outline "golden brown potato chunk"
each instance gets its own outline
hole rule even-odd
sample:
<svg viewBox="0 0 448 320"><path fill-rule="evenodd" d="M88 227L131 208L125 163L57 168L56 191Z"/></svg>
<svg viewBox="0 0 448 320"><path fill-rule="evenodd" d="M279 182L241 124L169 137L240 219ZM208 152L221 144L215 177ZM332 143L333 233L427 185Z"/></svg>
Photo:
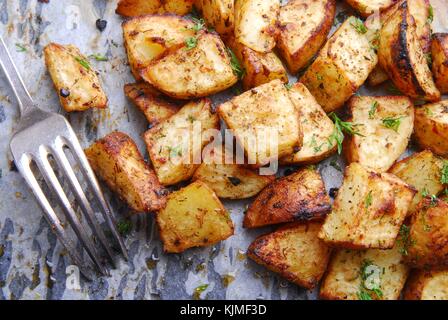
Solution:
<svg viewBox="0 0 448 320"><path fill-rule="evenodd" d="M448 268L448 203L434 197L426 197L420 202L411 218L409 237L406 249L407 249L406 262L414 267L421 268L427 268L432 267L444 269Z"/></svg>
<svg viewBox="0 0 448 320"><path fill-rule="evenodd" d="M245 215L243 225L246 228L253 228L268 225L299 220L303 221L312 220L321 220L331 209L330 199L326 192L323 181L318 171L312 168L304 168L296 172L274 181L263 190L249 207Z"/></svg>
<svg viewBox="0 0 448 320"><path fill-rule="evenodd" d="M156 14L171 13L179 15L184 15L190 12L193 6L194 0L119 0L116 10L116 13L126 17L132 17L145 15L150 14Z"/></svg>
<svg viewBox="0 0 448 320"><path fill-rule="evenodd" d="M126 133L115 131L97 141L84 151L94 171L107 185L112 190L123 200L127 203L130 208L137 212L146 212L158 210L165 206L167 190L161 186L153 170L146 164L135 143Z"/></svg>
<svg viewBox="0 0 448 320"><path fill-rule="evenodd" d="M244 45L258 52L270 52L275 46L278 33L278 28L277 24L280 5L280 0L245 0L243 1L236 1L235 6L235 36L237 40Z"/></svg>
<svg viewBox="0 0 448 320"><path fill-rule="evenodd" d="M347 3L360 13L363 17L367 17L377 11L382 11L390 7L399 0L346 0Z"/></svg>
<svg viewBox="0 0 448 320"><path fill-rule="evenodd" d="M233 52L240 63L243 71L242 81L243 89L246 90L269 82L275 79L280 79L283 83L288 83L288 75L282 63L274 52L262 53L257 52L242 44L236 41L234 37L229 37L226 42Z"/></svg>
<svg viewBox="0 0 448 320"><path fill-rule="evenodd" d="M439 89L442 94L448 94L448 33L437 33L433 35L432 44L432 59L433 61L432 66L432 70L437 88Z"/></svg>
<svg viewBox="0 0 448 320"><path fill-rule="evenodd" d="M309 222L305 224L295 223L288 224L269 234L258 237L248 248L247 255L256 262L264 266L270 270L279 274L286 279L300 286L310 289L314 288L318 283L325 272L330 255L331 249L316 236L322 223L317 222Z"/></svg>
<svg viewBox="0 0 448 320"><path fill-rule="evenodd" d="M201 99L189 103L184 106L175 114L166 120L153 127L144 133L144 138L150 158L160 182L164 185L172 185L191 178L200 163L202 148L212 139L204 133L210 129L219 129L219 120L217 115L212 112L210 99ZM196 132L195 125L200 126ZM199 134L201 135L196 137L195 132ZM199 163L195 161L199 158Z"/></svg>
<svg viewBox="0 0 448 320"><path fill-rule="evenodd" d="M407 97L395 96L355 96L348 102L349 110L351 116L348 121L359 124L359 134L349 136L344 141L344 153L349 163L354 162L358 162L366 168L379 172L386 172L406 149L413 131L414 117L414 108L412 103Z"/></svg>
<svg viewBox="0 0 448 320"><path fill-rule="evenodd" d="M342 186L339 190L333 206L332 212L328 215L322 228L319 237L329 244L340 247L354 249L371 248L388 249L393 247L401 226L407 214L408 208L411 203L416 191L395 176L387 173L379 173L365 169L360 164L353 162L346 169Z"/></svg>
<svg viewBox="0 0 448 320"><path fill-rule="evenodd" d="M280 35L279 36L277 46L281 55L285 60L291 73L296 73L307 65L324 43L333 24L336 5L336 0L291 0L280 9L279 20Z"/></svg>
<svg viewBox="0 0 448 320"><path fill-rule="evenodd" d="M422 148L429 149L435 153L444 157L448 156L448 100L445 100L438 103L429 104L415 108L414 138Z"/></svg>
<svg viewBox="0 0 448 320"><path fill-rule="evenodd" d="M444 165L444 160L436 156L430 150L424 150L424 151L417 153L398 162L392 166L389 172L395 175L411 186L412 186L419 192L417 192L409 209L409 213L413 213L417 205L422 199L424 195L437 195L444 190L444 186L441 182L442 172Z"/></svg>
<svg viewBox="0 0 448 320"><path fill-rule="evenodd" d="M355 250L340 249L333 254L328 267L327 272L320 289L320 297L324 299L339 300L398 300L401 292L406 280L409 270L407 266L403 263L401 254L399 249L396 245L393 249L386 250L372 249L355 251Z"/></svg>
<svg viewBox="0 0 448 320"><path fill-rule="evenodd" d="M398 6L397 10L384 22L380 31L378 55L379 63L399 90L412 98L430 101L436 101L440 100L440 93L434 83L422 46L416 33L417 28L414 17L409 13L407 1Z"/></svg>
<svg viewBox="0 0 448 320"><path fill-rule="evenodd" d="M236 199L242 199L251 197L257 194L272 181L276 179L274 175L260 175L254 170L245 167L240 164L235 163L231 150L223 150L224 146L220 145L212 150L209 160L202 163L195 172L193 176L193 180L200 180L206 183L209 187L213 189L216 194L219 198Z"/></svg>
<svg viewBox="0 0 448 320"><path fill-rule="evenodd" d="M302 143L302 133L299 120L298 113L290 99L287 90L281 81L277 79L247 91L222 104L218 108L218 113L235 136L240 145L242 146L248 158L248 163L257 166L262 166L269 163L272 160L290 155L300 147ZM255 142L258 148L253 148Z"/></svg>
<svg viewBox="0 0 448 320"><path fill-rule="evenodd" d="M142 78L164 93L174 98L183 99L188 99L207 96L224 90L230 87L236 83L238 79L231 66L230 59L224 44L217 34L201 32L196 36L188 39L184 45L173 52L153 62L146 68L141 73Z"/></svg>
<svg viewBox="0 0 448 320"><path fill-rule="evenodd" d="M233 35L234 31L234 0L196 0L195 5L201 13L206 23L212 27L222 36L226 36Z"/></svg>
<svg viewBox="0 0 448 320"><path fill-rule="evenodd" d="M316 59L307 70L300 80L309 90L326 112L329 112L339 108L351 97L366 80L370 72L377 63L377 55L367 36L368 29L364 25L362 21L354 17L349 17L329 39L325 45L320 51Z"/></svg>
<svg viewBox="0 0 448 320"><path fill-rule="evenodd" d="M73 45L62 45L54 43L50 43L44 49L45 62L58 94L61 104L65 111L69 112L86 110L90 108L106 108L108 100L102 88L96 72L89 63L86 57Z"/></svg>
<svg viewBox="0 0 448 320"><path fill-rule="evenodd" d="M173 102L162 97L162 94L146 83L140 82L142 83L137 83L125 84L124 89L125 95L142 111L151 126L153 126L170 117L179 110L179 106Z"/></svg>
<svg viewBox="0 0 448 320"><path fill-rule="evenodd" d="M133 18L123 23L122 27L123 29L124 42L132 73L137 80L141 80L140 71L148 66L154 60L160 57L168 51L183 45L187 39L189 39L195 35L195 31L193 30L194 24L191 20L177 16L171 15L147 15Z"/></svg>
<svg viewBox="0 0 448 320"><path fill-rule="evenodd" d="M330 139L331 135L335 132L335 127L333 122L328 116L309 91L302 83L297 82L289 90L289 96L299 113L299 121L300 119L303 135L303 145L299 151L290 156L280 159L280 164L312 164L317 163L328 157L337 150L337 141Z"/></svg>
<svg viewBox="0 0 448 320"><path fill-rule="evenodd" d="M440 271L418 270L413 270L406 284L404 291L403 298L406 300L448 300L448 271Z"/></svg>
<svg viewBox="0 0 448 320"><path fill-rule="evenodd" d="M200 181L196 181L186 187L172 193L168 197L166 207L157 213L157 221L165 252L179 253L184 251L189 248L212 245L233 235L234 227L229 215L226 210L212 190L204 183Z"/></svg>

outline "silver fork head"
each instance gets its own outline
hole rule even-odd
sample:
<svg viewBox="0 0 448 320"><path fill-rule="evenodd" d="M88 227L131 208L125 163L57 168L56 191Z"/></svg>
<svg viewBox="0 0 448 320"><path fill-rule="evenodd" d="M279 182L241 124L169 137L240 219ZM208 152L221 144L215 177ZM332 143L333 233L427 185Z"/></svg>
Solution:
<svg viewBox="0 0 448 320"><path fill-rule="evenodd" d="M104 219L125 258L128 258L126 249L122 239L117 230L113 215L107 203L75 133L66 119L62 115L46 112L34 107L33 110L24 114L19 125L19 129L11 139L10 146L13 157L17 167L29 186L43 210L45 217L56 234L84 275L90 279L90 273L85 269L81 256L58 215L40 185L32 168L32 162L37 167L51 192L56 196L58 203L71 227L89 256L101 273L106 275L108 272L91 237L82 223L62 186L55 172L61 172L68 183L71 192L74 196L93 234L101 244L108 258L113 263L113 257L112 250L89 202L73 169L65 152L68 148L94 195ZM55 160L57 171L50 162L50 158Z"/></svg>

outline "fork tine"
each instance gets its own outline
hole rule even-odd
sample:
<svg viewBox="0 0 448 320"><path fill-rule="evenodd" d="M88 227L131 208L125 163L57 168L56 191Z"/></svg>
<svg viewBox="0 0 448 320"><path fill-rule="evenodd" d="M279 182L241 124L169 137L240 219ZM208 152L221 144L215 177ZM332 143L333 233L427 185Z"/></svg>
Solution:
<svg viewBox="0 0 448 320"><path fill-rule="evenodd" d="M105 250L110 261L115 268L112 250L107 241L103 231L99 224L94 212L73 170L71 165L68 160L63 150L64 146L64 142L58 137L55 142L55 146L51 150L54 157L59 167L64 173L68 179L72 190L77 200L80 205L83 212L86 217L89 224L94 234L99 240Z"/></svg>
<svg viewBox="0 0 448 320"><path fill-rule="evenodd" d="M121 237L116 227L116 224L114 216L111 211L110 207L105 199L98 182L93 172L82 148L77 139L68 140L62 137L61 137L67 147L71 150L73 155L78 162L83 173L88 181L90 186L94 192L97 200L100 204L102 210L102 214L119 246L124 258L127 260L129 259L128 255L127 250Z"/></svg>
<svg viewBox="0 0 448 320"><path fill-rule="evenodd" d="M68 252L68 253L73 261L79 268L81 273L90 281L93 279L92 274L84 267L83 260L79 254L74 243L72 241L66 234L61 222L54 211L36 179L30 167L31 159L28 155L24 154L18 162L18 168L27 184L31 190L39 204L43 210L44 216L51 228Z"/></svg>
<svg viewBox="0 0 448 320"><path fill-rule="evenodd" d="M39 146L39 159L34 159L49 188L55 193L65 214L73 229L92 260L104 276L109 274L107 270L101 262L98 254L94 247L93 242L88 236L81 224L76 214L55 173L49 162L48 157L50 153L48 148L44 146Z"/></svg>

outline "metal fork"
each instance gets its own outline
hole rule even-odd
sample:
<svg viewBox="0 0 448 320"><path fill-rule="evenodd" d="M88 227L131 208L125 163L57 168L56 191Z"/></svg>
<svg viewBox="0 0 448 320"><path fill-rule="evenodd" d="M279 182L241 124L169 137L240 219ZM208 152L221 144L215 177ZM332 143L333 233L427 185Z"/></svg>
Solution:
<svg viewBox="0 0 448 320"><path fill-rule="evenodd" d="M99 240L110 262L114 266L112 249L102 229L74 171L66 155L65 150L69 149L82 172L98 202L103 217L113 236L119 245L120 250L124 257L128 259L126 248L117 230L115 220L80 144L70 124L62 115L41 110L32 100L13 62L2 37L0 37L0 64L13 90L19 104L21 117L17 129L10 142L10 147L16 166L30 188L43 210L45 218L84 276L91 278L90 273L86 269L76 244L69 236L62 221L58 217L54 208L50 203L34 174L30 165L34 162L49 188L56 197L59 205L80 242L95 265L104 276L110 274L101 258L93 240L82 223L61 184L54 169L51 164L50 158L54 158L58 169L67 181L74 196L95 237Z"/></svg>

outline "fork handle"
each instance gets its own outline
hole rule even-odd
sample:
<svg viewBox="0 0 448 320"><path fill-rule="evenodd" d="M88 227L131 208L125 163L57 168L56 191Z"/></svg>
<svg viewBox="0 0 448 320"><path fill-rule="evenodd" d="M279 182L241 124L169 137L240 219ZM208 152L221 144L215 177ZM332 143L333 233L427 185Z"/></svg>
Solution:
<svg viewBox="0 0 448 320"><path fill-rule="evenodd" d="M22 116L35 106L29 93L24 84L23 80L19 74L2 37L0 35L0 64L5 74L8 81L11 86L18 101L20 112Z"/></svg>

